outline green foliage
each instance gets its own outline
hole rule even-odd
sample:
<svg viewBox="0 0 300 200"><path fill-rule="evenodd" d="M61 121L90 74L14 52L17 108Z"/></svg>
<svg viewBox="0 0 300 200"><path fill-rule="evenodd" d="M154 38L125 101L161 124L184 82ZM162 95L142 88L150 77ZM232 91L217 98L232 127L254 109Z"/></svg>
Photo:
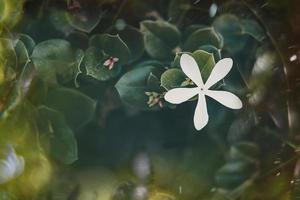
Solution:
<svg viewBox="0 0 300 200"><path fill-rule="evenodd" d="M171 59L173 54L173 50L179 45L180 39L180 33L176 26L173 25L167 22L161 21L145 21L141 22L141 30L144 36L144 38L145 48L147 52L152 58L160 60L169 60Z"/></svg>
<svg viewBox="0 0 300 200"><path fill-rule="evenodd" d="M209 53L212 53L214 57L215 62L218 62L221 58L221 49L218 49L217 47L210 45L202 45L204 46L200 46L199 49L202 50L203 50Z"/></svg>
<svg viewBox="0 0 300 200"><path fill-rule="evenodd" d="M101 12L99 15L99 12L90 12L82 11L80 12L70 12L66 13L66 17L70 25L77 30L89 33L98 25L102 17Z"/></svg>
<svg viewBox="0 0 300 200"><path fill-rule="evenodd" d="M45 80L52 82L56 82L56 76L59 75L66 77L67 80L71 80L73 77L74 71L76 68L76 51L68 41L60 39L52 39L50 40L44 41L36 45L32 53L31 58L37 71L38 75Z"/></svg>
<svg viewBox="0 0 300 200"><path fill-rule="evenodd" d="M36 44L34 40L28 35L24 34L18 34L17 37L20 41L22 41L26 48L29 55L31 55Z"/></svg>
<svg viewBox="0 0 300 200"><path fill-rule="evenodd" d="M42 120L39 120L40 124L39 123L39 128L42 135L40 136L48 141L49 143L49 150L52 157L65 164L70 164L78 159L77 147L77 143L72 130L68 126L62 113L52 109L45 106L40 106L38 109L38 117Z"/></svg>
<svg viewBox="0 0 300 200"><path fill-rule="evenodd" d="M128 72L124 75L122 77L117 83L115 87L116 87L123 102L125 104L129 106L134 106L134 108L136 108L144 110L150 109L148 105L147 104L148 98L146 94L144 93L149 92L159 92L161 88L157 87L158 88L152 88L152 84L148 81L150 76L151 77L156 74L159 74L159 70L154 67L150 66L147 67L139 68L137 68L132 70Z"/></svg>
<svg viewBox="0 0 300 200"><path fill-rule="evenodd" d="M163 87L167 90L169 90L175 88L180 87L182 84L186 79L186 77L184 73L180 69L176 68L172 68L167 70L161 75L161 83L162 87Z"/></svg>
<svg viewBox="0 0 300 200"><path fill-rule="evenodd" d="M100 23L102 16L101 12L88 12L84 10L78 11L67 11L63 9L60 9L52 8L49 17L50 22L51 22L56 29L62 32L76 30L84 32L89 33Z"/></svg>
<svg viewBox="0 0 300 200"><path fill-rule="evenodd" d="M218 33L212 28L211 27L207 27L205 28L200 28L191 33L187 38L183 46L183 49L186 51L190 51L190 52L200 49L198 48L204 45L211 45L217 48L222 48L223 43L222 39L223 40L222 36Z"/></svg>
<svg viewBox="0 0 300 200"><path fill-rule="evenodd" d="M132 26L128 25L125 24L124 27L117 27L116 24L114 28L111 32L114 34L118 34L119 36L124 42L127 46L130 51L130 62L133 62L137 60L143 55L144 51L144 46L143 35L139 30Z"/></svg>
<svg viewBox="0 0 300 200"><path fill-rule="evenodd" d="M30 61L29 56L29 54L25 45L21 40L17 40L15 41L14 42L14 48L16 53L18 65L21 69L24 65L25 65Z"/></svg>
<svg viewBox="0 0 300 200"><path fill-rule="evenodd" d="M124 41L117 35L101 34L99 35L95 35L90 38L89 45L103 51L105 54L118 58L119 60L117 64L118 65L126 64L128 62L130 55L130 51L128 47Z"/></svg>
<svg viewBox="0 0 300 200"><path fill-rule="evenodd" d="M49 91L47 96L45 100L45 105L62 113L66 120L69 126L74 130L78 129L90 121L91 121L94 115L96 104L94 100L87 96L82 93L72 89L60 87Z"/></svg>
<svg viewBox="0 0 300 200"><path fill-rule="evenodd" d="M252 37L258 41L260 42L264 40L266 38L266 34L262 28L257 22L250 19L240 19L236 16L232 14L223 14L216 18L213 23L213 27L217 30L216 31L220 32L224 39L224 48L230 52L232 53L236 53L242 50L245 46L250 37Z"/></svg>
<svg viewBox="0 0 300 200"><path fill-rule="evenodd" d="M18 9L24 1L0 1L0 132L1 144L12 143L22 152L34 141L40 150L50 156L58 170L54 172L60 180L49 183L41 192L36 189L37 197L22 191L22 196L16 193L16 199L109 199L131 199L145 187L149 200L174 199L236 200L269 199L281 198L280 193L290 188L290 172L282 178L273 175L285 165L291 171L291 160L275 167L274 156L280 155L277 150L297 146L288 138L281 138L285 133L286 99L278 91L285 89L278 83L282 78L280 69L281 63L278 54L268 39L262 21L257 21L244 5L239 2L219 4L217 18L208 17L210 3L182 0L158 1L84 1L73 0L55 1L27 1L24 10ZM245 103L242 111L229 111L207 98L208 113L211 119L201 135L197 133L191 123L194 114L195 98L175 108L164 100L165 93L171 89L181 87L195 87L194 83L181 71L180 56L184 53L194 56L205 83L216 63L224 57L232 57L234 64L229 75L216 87L236 93ZM17 179L6 185L1 185L0 198L8 198L15 193L14 184L19 183ZM95 173L82 173L91 167L111 169ZM24 129L31 127L29 143L24 143ZM145 152L146 157L141 167L136 160L140 152ZM139 177L139 168L149 167L147 177ZM288 153L282 151L282 157L294 156L295 149L288 149ZM27 115L21 119L15 117L25 106ZM295 183L293 196L297 196L299 183ZM270 130L279 130L275 138L269 134ZM13 128L1 129L4 123ZM69 165L77 161L75 166L65 167L61 164ZM24 127L19 125L22 121L29 122ZM10 135L17 135L12 139L6 141ZM276 150L270 152L270 146Z"/></svg>
<svg viewBox="0 0 300 200"><path fill-rule="evenodd" d="M259 152L259 150L256 144L248 142L241 142L233 145L231 147L228 154L228 159L227 163L223 166L216 172L215 179L217 185L222 188L228 189L232 189L237 187L243 183L243 182L252 177L253 178L255 177L255 173L257 173L257 167Z"/></svg>
<svg viewBox="0 0 300 200"><path fill-rule="evenodd" d="M189 54L192 55L197 63L201 73L203 80L206 81L209 76L211 72L211 71L215 65L215 62L214 55L203 50L198 50L191 53ZM180 54L177 54L171 66L178 67L180 66L179 60L180 61L181 52Z"/></svg>
<svg viewBox="0 0 300 200"><path fill-rule="evenodd" d="M130 51L127 45L123 42L121 38L117 35L101 34L103 35L96 35L92 36L89 42L90 46L85 52L84 66L86 74L96 79L101 81L105 81L113 78L117 76L121 71L122 67L129 62L130 56ZM106 60L110 59L111 57L119 59L114 63L111 69L107 66L104 65Z"/></svg>
<svg viewBox="0 0 300 200"><path fill-rule="evenodd" d="M168 18L170 18L172 22L177 23L179 23L182 19L184 14L191 8L191 4L188 1L184 0L171 0L168 7Z"/></svg>

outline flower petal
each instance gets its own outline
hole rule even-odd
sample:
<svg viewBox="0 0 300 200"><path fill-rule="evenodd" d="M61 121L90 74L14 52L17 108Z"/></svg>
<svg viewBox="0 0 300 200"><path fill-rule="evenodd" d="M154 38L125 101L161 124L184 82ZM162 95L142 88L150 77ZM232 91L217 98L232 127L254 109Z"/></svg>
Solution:
<svg viewBox="0 0 300 200"><path fill-rule="evenodd" d="M230 58L225 58L217 62L210 75L208 79L205 84L205 88L208 89L222 79L228 74L231 69L233 65L233 60Z"/></svg>
<svg viewBox="0 0 300 200"><path fill-rule="evenodd" d="M197 94L198 88L174 88L176 89L172 89L167 92L164 97L166 101L167 101L173 104L179 104L188 100L193 97Z"/></svg>
<svg viewBox="0 0 300 200"><path fill-rule="evenodd" d="M19 156L17 157L18 161L16 164L14 175L16 177L21 175L24 171L25 165L25 161L23 157L21 156Z"/></svg>
<svg viewBox="0 0 300 200"><path fill-rule="evenodd" d="M12 178L14 172L8 162L3 160L0 160L0 184L2 184L8 181Z"/></svg>
<svg viewBox="0 0 300 200"><path fill-rule="evenodd" d="M206 92L205 90L205 95L206 95L214 99L225 106L232 109L238 109L242 108L242 101L235 95L231 93L226 91L208 90Z"/></svg>
<svg viewBox="0 0 300 200"><path fill-rule="evenodd" d="M199 94L198 98L198 102L195 110L194 117L194 125L197 130L200 130L205 127L208 122L209 118L207 110L206 100L204 95L203 94Z"/></svg>
<svg viewBox="0 0 300 200"><path fill-rule="evenodd" d="M200 70L199 69L198 65L193 57L187 54L182 54L180 60L180 64L183 71L197 86L202 87L204 86Z"/></svg>

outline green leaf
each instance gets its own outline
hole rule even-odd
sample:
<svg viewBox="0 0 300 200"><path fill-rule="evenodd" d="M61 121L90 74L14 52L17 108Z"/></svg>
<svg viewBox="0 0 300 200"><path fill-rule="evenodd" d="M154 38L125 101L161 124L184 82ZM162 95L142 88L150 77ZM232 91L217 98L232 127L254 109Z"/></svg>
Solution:
<svg viewBox="0 0 300 200"><path fill-rule="evenodd" d="M0 65L3 65L4 68L9 69L7 68L16 69L17 65L17 58L16 53L14 47L13 40L5 38L1 38L0 41Z"/></svg>
<svg viewBox="0 0 300 200"><path fill-rule="evenodd" d="M26 48L29 55L31 55L35 46L36 45L34 40L29 36L25 34L18 34L17 37L19 40L23 42Z"/></svg>
<svg viewBox="0 0 300 200"><path fill-rule="evenodd" d="M171 0L168 6L168 19L170 19L172 23L180 23L183 18L188 11L190 10L191 6L190 2L185 0Z"/></svg>
<svg viewBox="0 0 300 200"><path fill-rule="evenodd" d="M163 63L156 60L146 60L148 61L144 61L135 65L133 68L135 69L136 68L141 68L150 66L159 68L163 69L165 66Z"/></svg>
<svg viewBox="0 0 300 200"><path fill-rule="evenodd" d="M254 173L256 169L254 164L252 163L247 162L238 160L239 161L231 161L226 164L217 171L215 177L216 184L220 187L228 189L232 189L243 183L245 181Z"/></svg>
<svg viewBox="0 0 300 200"><path fill-rule="evenodd" d="M259 155L259 150L258 146L254 143L250 142L240 142L236 144L235 144L230 147L229 155L229 159L232 160L243 160L251 162L256 162Z"/></svg>
<svg viewBox="0 0 300 200"><path fill-rule="evenodd" d="M1 0L0 3L0 19L1 29L3 25L4 26L8 29L10 29L14 27L17 24L21 17L23 13L23 11L24 1L14 0Z"/></svg>
<svg viewBox="0 0 300 200"><path fill-rule="evenodd" d="M202 50L203 50L209 53L212 53L214 57L215 62L219 61L221 58L221 50L219 49L214 46L210 45L202 45L204 46L200 46L199 49Z"/></svg>
<svg viewBox="0 0 300 200"><path fill-rule="evenodd" d="M119 94L123 103L128 106L144 110L146 110L150 109L148 105L147 106L148 96L144 93L147 92L154 92L153 88L149 88L148 83L149 76L152 74L156 76L158 75L158 71L157 68L151 66L147 66L149 67L137 68L132 70L123 75L120 80L119 80L115 86L118 91ZM160 87L155 90L159 91Z"/></svg>
<svg viewBox="0 0 300 200"><path fill-rule="evenodd" d="M248 34L255 38L257 41L261 42L266 38L266 34L264 30L261 25L257 24L259 23L255 21L250 19L241 19L240 22L242 26L242 32L246 34Z"/></svg>
<svg viewBox="0 0 300 200"><path fill-rule="evenodd" d="M229 128L227 137L230 142L234 142L239 141L243 138L244 138L249 134L250 134L253 129L257 124L256 123L256 117L255 112L252 112L248 111L250 112L240 114L232 123Z"/></svg>
<svg viewBox="0 0 300 200"><path fill-rule="evenodd" d="M130 62L136 61L137 60L143 55L144 51L144 46L143 35L139 30L134 27L125 24L125 26L120 28L114 28L117 30L114 30L110 31L114 34L118 34L123 41L125 42L128 47L130 51Z"/></svg>
<svg viewBox="0 0 300 200"><path fill-rule="evenodd" d="M28 93L30 90L34 79L36 74L36 72L32 63L27 63L23 68L11 92L11 93L8 98L7 101L5 109L5 113L9 113L12 112L17 109L19 105L21 105L24 100L28 95L29 97ZM38 94L40 95L39 91L35 90L34 89L34 94ZM39 96L40 99L43 96Z"/></svg>
<svg viewBox="0 0 300 200"><path fill-rule="evenodd" d="M102 14L98 12L92 11L89 10L89 11L81 9L80 11L68 12L67 12L66 16L68 21L72 27L80 31L86 32L89 33L98 25L102 17Z"/></svg>
<svg viewBox="0 0 300 200"><path fill-rule="evenodd" d="M176 68L172 68L165 71L161 76L161 86L165 88L166 90L170 90L171 89L180 87L182 83L186 80L186 77L184 73L180 69Z"/></svg>
<svg viewBox="0 0 300 200"><path fill-rule="evenodd" d="M192 34L194 32L200 29L207 28L207 25L197 24L193 24L189 26L184 30L183 37L186 38Z"/></svg>
<svg viewBox="0 0 300 200"><path fill-rule="evenodd" d="M92 99L84 94L76 90L60 87L61 88L56 88L49 91L45 101L45 105L49 107L58 111L62 112L69 126L74 130L76 130L91 121L94 115L95 110L96 106L96 102Z"/></svg>
<svg viewBox="0 0 300 200"><path fill-rule="evenodd" d="M200 46L206 45L210 45L214 46L218 48L222 48L223 42L222 36L214 30L215 29L211 27L207 27L205 28L201 28L191 33L185 42L183 46L183 49L186 51L193 51L198 50Z"/></svg>
<svg viewBox="0 0 300 200"><path fill-rule="evenodd" d="M74 71L76 68L76 49L74 49L68 41L60 39L52 39L50 40L44 41L38 44L34 49L31 57L36 69L39 76L47 81L56 80L55 76L58 75L64 76L68 79L72 79L74 75Z"/></svg>
<svg viewBox="0 0 300 200"><path fill-rule="evenodd" d="M152 73L151 72L147 80L147 84L149 88L149 90L155 90L160 87L160 81L158 77Z"/></svg>
<svg viewBox="0 0 300 200"><path fill-rule="evenodd" d="M111 79L117 76L121 71L123 65L128 63L131 55L130 51L128 47L118 35L100 34L102 35L93 35L89 42L90 46L85 53L85 59L84 63L86 72L89 76L101 81L106 81ZM110 70L108 66L104 66L105 61L111 57L119 59L114 64Z"/></svg>
<svg viewBox="0 0 300 200"><path fill-rule="evenodd" d="M244 34L242 30L243 30L241 25L240 20L237 16L230 14L223 14L216 18L213 23L213 26L217 32L218 31L221 34L224 40L224 48L228 51L232 53L236 53L242 50L245 46L249 38L249 36Z"/></svg>
<svg viewBox="0 0 300 200"><path fill-rule="evenodd" d="M117 76L120 73L121 69L121 65L117 63L115 64L114 65L112 69L110 69L106 66L103 65L105 61L105 60L109 59L109 56L107 55L102 51L94 47L90 47L85 51L84 66L87 75L101 81L106 81Z"/></svg>
<svg viewBox="0 0 300 200"><path fill-rule="evenodd" d="M67 17L68 13L65 10L61 9L53 8L49 10L49 20L50 22L54 27L57 31L59 31L63 33L69 33L74 31L74 29L71 25Z"/></svg>
<svg viewBox="0 0 300 200"><path fill-rule="evenodd" d="M163 60L167 60L171 59L173 54L173 50L179 45L180 39L180 33L176 26L164 21L150 21L149 20L141 22L141 31L143 32L144 36L144 40L145 48L148 54L152 57L156 59Z"/></svg>
<svg viewBox="0 0 300 200"><path fill-rule="evenodd" d="M74 83L77 88L78 86L79 88L80 84L78 80L78 77L83 73L81 69L81 66L83 62L84 58L85 55L83 50L79 49L81 50L77 50L76 55L77 67L74 71Z"/></svg>
<svg viewBox="0 0 300 200"><path fill-rule="evenodd" d="M119 35L102 34L98 34L93 36L92 36L89 42L89 45L103 51L106 55L118 58L120 60L115 64L118 65L122 65L128 63L130 56L130 51L128 47L125 42L121 39Z"/></svg>
<svg viewBox="0 0 300 200"><path fill-rule="evenodd" d="M70 129L65 121L64 116L59 112L45 106L41 106L38 108L39 120L39 129L42 134L41 137L47 139L49 143L49 148L51 156L61 162L65 164L70 164L74 162L78 159L77 154L77 143L72 130Z"/></svg>
<svg viewBox="0 0 300 200"><path fill-rule="evenodd" d="M206 81L215 65L215 62L213 54L202 50L198 50L192 53L185 52L179 53L176 56L172 64L173 67L180 67L180 58L183 53L187 53L191 55L195 60L197 63L201 73L203 80Z"/></svg>
<svg viewBox="0 0 300 200"><path fill-rule="evenodd" d="M30 61L29 55L27 49L25 45L21 40L18 39L13 42L14 43L14 47L16 54L18 63L18 67L21 68Z"/></svg>
<svg viewBox="0 0 300 200"><path fill-rule="evenodd" d="M258 105L262 103L268 96L269 91L268 88L272 84L271 78L274 73L274 70L276 66L280 66L281 64L279 57L276 52L272 49L267 49L263 46L264 47L259 48L256 53L257 54L255 63L254 64L251 74L249 78L249 87L251 91L251 93L249 97L249 103L252 105Z"/></svg>

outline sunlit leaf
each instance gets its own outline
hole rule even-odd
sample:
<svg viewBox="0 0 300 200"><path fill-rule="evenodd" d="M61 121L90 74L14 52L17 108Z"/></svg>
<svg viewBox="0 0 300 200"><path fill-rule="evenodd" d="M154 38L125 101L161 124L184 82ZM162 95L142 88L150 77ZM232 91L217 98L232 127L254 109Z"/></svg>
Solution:
<svg viewBox="0 0 300 200"><path fill-rule="evenodd" d="M180 69L176 68L172 68L165 71L161 76L161 83L162 87L163 87L167 90L169 90L175 88L180 87L182 83L186 80L186 77L184 73Z"/></svg>
<svg viewBox="0 0 300 200"><path fill-rule="evenodd" d="M11 28L15 26L17 24L21 17L23 13L23 9L24 1L22 0L4 0L0 1L0 27L1 29L3 25L8 27Z"/></svg>

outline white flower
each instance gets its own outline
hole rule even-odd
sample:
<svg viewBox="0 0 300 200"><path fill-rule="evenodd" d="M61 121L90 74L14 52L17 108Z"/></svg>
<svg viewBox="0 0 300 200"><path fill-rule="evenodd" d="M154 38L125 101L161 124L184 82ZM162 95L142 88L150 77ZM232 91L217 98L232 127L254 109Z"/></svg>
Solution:
<svg viewBox="0 0 300 200"><path fill-rule="evenodd" d="M207 125L209 119L206 102L205 95L209 96L225 106L234 109L238 109L242 108L242 102L238 97L231 93L226 91L210 90L211 87L226 76L232 68L233 62L231 58L225 58L217 62L205 84L203 82L201 74L197 64L193 57L187 54L183 54L180 59L180 64L183 71L197 86L193 88L177 88L169 90L164 96L165 100L173 104L179 104L184 102L188 100L197 95L198 95L198 102L195 110L194 117L194 125L197 130L200 130Z"/></svg>
<svg viewBox="0 0 300 200"><path fill-rule="evenodd" d="M17 177L23 173L25 164L24 158L21 156L16 155L16 154L12 146L10 145L8 145L4 152L3 150L2 156L5 158L1 159L0 160L0 184L6 183L12 179Z"/></svg>

